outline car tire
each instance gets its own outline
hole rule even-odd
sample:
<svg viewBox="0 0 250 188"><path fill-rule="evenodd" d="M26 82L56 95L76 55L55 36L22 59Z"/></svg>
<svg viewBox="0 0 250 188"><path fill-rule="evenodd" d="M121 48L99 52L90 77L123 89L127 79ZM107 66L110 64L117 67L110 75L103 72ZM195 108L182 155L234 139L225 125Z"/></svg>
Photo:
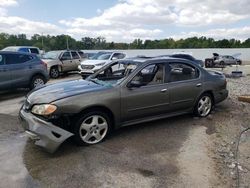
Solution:
<svg viewBox="0 0 250 188"><path fill-rule="evenodd" d="M225 62L223 61L221 61L220 64L221 66L225 66Z"/></svg>
<svg viewBox="0 0 250 188"><path fill-rule="evenodd" d="M55 79L59 77L60 73L58 67L52 67L50 70L50 77Z"/></svg>
<svg viewBox="0 0 250 188"><path fill-rule="evenodd" d="M197 101L194 109L194 114L199 117L205 117L209 115L213 108L213 101L212 97L209 93L205 93L201 95Z"/></svg>
<svg viewBox="0 0 250 188"><path fill-rule="evenodd" d="M46 82L44 77L40 75L38 75L34 76L31 80L30 87L31 90L37 87L41 87L41 86L45 85Z"/></svg>
<svg viewBox="0 0 250 188"><path fill-rule="evenodd" d="M80 146L97 144L101 142L106 138L109 133L111 129L111 123L110 119L108 115L102 112L98 111L93 111L82 115L75 125L73 130L75 143Z"/></svg>

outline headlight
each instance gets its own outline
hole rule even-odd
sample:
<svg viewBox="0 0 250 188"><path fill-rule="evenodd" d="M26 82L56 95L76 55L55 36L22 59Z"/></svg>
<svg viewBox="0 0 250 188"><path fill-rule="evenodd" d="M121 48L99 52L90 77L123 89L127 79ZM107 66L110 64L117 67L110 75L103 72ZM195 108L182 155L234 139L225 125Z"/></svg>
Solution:
<svg viewBox="0 0 250 188"><path fill-rule="evenodd" d="M105 62L103 63L96 64L96 66L101 66L105 65Z"/></svg>
<svg viewBox="0 0 250 188"><path fill-rule="evenodd" d="M49 104L44 104L40 105L34 105L32 109L32 113L39 115L49 115L56 111L57 107L55 105Z"/></svg>

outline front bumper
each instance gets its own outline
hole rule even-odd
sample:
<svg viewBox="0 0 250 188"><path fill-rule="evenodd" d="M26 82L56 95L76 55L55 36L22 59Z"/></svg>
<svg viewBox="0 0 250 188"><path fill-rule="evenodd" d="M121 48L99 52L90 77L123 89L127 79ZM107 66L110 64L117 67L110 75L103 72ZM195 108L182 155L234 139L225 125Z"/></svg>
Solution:
<svg viewBox="0 0 250 188"><path fill-rule="evenodd" d="M67 139L72 136L73 136L73 134L67 131L56 126L49 122L47 122L39 118L28 112L26 112L22 107L19 114L22 125L29 137L35 141L35 144L42 147L47 151L51 153L55 152L60 145Z"/></svg>

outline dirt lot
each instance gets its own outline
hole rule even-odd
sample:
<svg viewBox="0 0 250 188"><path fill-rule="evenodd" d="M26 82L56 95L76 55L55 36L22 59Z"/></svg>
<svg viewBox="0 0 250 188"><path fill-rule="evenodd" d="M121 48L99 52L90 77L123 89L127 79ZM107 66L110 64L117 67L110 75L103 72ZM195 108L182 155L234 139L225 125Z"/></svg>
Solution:
<svg viewBox="0 0 250 188"><path fill-rule="evenodd" d="M114 132L105 142L91 147L76 147L69 141L63 144L55 154L48 154L28 140L18 122L18 112L27 91L23 90L1 94L0 100L0 187L119 187L234 187L237 183L237 167L234 166L237 138L240 132L250 124L250 104L238 102L236 97L240 94L250 94L249 77L237 79L228 79L228 87L231 95L227 100L217 106L214 111L209 117L201 119L195 118L190 115L183 116L127 127ZM250 186L250 152L249 148L250 142L250 132L242 134L239 149L239 163L240 187ZM75 75L66 79L76 79Z"/></svg>

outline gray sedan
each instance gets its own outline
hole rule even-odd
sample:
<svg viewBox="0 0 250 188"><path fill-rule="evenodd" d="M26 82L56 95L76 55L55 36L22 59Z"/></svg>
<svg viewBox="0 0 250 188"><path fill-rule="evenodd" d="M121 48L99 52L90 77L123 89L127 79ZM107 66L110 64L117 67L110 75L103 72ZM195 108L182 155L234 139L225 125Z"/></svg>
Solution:
<svg viewBox="0 0 250 188"><path fill-rule="evenodd" d="M210 113L214 105L226 99L228 95L227 84L225 77L221 73L215 72L209 72L194 63L187 60L163 57L159 58L145 59L141 58L135 59L129 59L111 63L89 77L85 80L79 80L64 82L43 87L29 94L25 103L20 112L20 116L22 120L24 129L34 139L36 144L45 148L50 152L54 152L67 138L73 136L75 141L79 145L90 145L98 143L104 140L111 131L121 127L189 113L194 113L196 116L205 117Z"/></svg>

